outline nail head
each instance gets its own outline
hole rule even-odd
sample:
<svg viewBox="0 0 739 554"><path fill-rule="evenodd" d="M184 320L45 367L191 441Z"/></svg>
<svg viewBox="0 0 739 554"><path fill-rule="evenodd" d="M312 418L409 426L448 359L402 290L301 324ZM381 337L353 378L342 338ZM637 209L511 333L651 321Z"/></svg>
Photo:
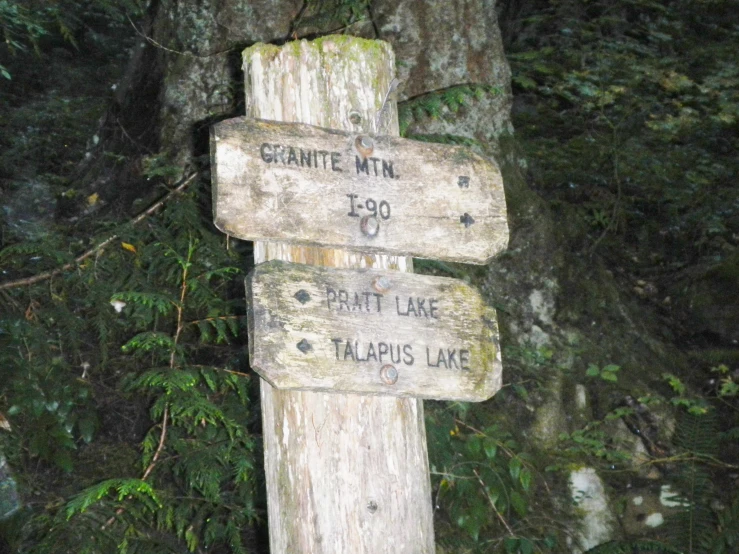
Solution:
<svg viewBox="0 0 739 554"><path fill-rule="evenodd" d="M396 368L393 365L387 364L381 367L380 376L383 382L388 385L392 385L396 383L398 379L399 374Z"/></svg>
<svg viewBox="0 0 739 554"><path fill-rule="evenodd" d="M363 234L368 237L373 238L378 235L380 228L380 221L376 217L369 215L363 216L360 221L360 228Z"/></svg>
<svg viewBox="0 0 739 554"><path fill-rule="evenodd" d="M378 293L384 294L390 290L392 284L389 278L383 275L384 276L376 276L372 281L372 286Z"/></svg>

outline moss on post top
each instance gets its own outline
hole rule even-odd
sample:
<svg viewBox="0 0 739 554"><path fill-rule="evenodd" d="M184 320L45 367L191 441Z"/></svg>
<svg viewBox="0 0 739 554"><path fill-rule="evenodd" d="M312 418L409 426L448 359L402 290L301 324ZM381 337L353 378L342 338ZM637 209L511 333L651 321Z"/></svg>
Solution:
<svg viewBox="0 0 739 554"><path fill-rule="evenodd" d="M360 53L364 56L393 56L392 46L387 42L345 35L328 35L311 41L299 40L289 42L282 46L263 43L257 43L243 50L241 59L245 62L257 53L266 59L273 59L283 52L288 51L297 56L305 49L312 48L319 51L323 54L336 53L352 56Z"/></svg>

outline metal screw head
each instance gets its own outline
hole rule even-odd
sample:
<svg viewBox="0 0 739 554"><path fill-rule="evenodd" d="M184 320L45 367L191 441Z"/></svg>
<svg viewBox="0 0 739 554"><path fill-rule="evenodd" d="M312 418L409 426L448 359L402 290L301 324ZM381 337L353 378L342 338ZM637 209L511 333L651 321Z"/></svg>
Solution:
<svg viewBox="0 0 739 554"><path fill-rule="evenodd" d="M392 284L389 278L383 275L384 276L377 276L373 278L372 282L372 286L378 293L384 294L390 290Z"/></svg>
<svg viewBox="0 0 739 554"><path fill-rule="evenodd" d="M393 365L387 364L382 366L380 370L380 375L381 379L384 383L388 385L392 385L396 383L399 377L399 373Z"/></svg>
<svg viewBox="0 0 739 554"><path fill-rule="evenodd" d="M378 235L380 228L380 222L375 216L367 215L362 217L360 221L360 228L363 234L369 238L373 238Z"/></svg>
<svg viewBox="0 0 739 554"><path fill-rule="evenodd" d="M355 147L358 153L364 158L366 158L372 155L374 147L374 142L371 137L365 136L357 136L355 140Z"/></svg>
<svg viewBox="0 0 739 554"><path fill-rule="evenodd" d="M354 111L349 114L349 120L352 124L357 125L361 124L362 119L361 114L360 116L359 112Z"/></svg>

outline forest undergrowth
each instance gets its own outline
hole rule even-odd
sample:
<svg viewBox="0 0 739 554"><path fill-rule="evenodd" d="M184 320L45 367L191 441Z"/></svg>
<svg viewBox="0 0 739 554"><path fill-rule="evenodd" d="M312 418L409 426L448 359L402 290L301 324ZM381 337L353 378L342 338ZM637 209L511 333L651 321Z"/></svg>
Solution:
<svg viewBox="0 0 739 554"><path fill-rule="evenodd" d="M142 171L154 198L151 202L107 203L79 182L86 154L94 146L115 85L135 36L127 19L142 16L140 4L68 0L51 3L0 2L0 23L7 39L0 51L0 185L4 199L0 242L0 456L12 473L0 473L0 495L11 484L20 493L0 508L0 539L17 552L263 552L265 516L257 380L246 359L242 279L252 263L248 244L227 240L212 227L208 169L195 170L184 178L160 153L150 152ZM642 536L627 535L592 549L590 553L681 552L688 554L730 554L739 550L739 498L736 494L739 433L739 353L730 336L709 323L693 328L679 293L699 281L730 305L739 291L739 200L733 181L739 172L739 63L735 57L739 36L735 1L567 0L524 4L508 23L517 30L506 46L513 74L514 124L531 185L569 227L578 253L602 259L647 308L660 314L677 347L694 346L691 372L656 374L650 395L628 389L619 360L609 360L575 376L561 362L573 353L526 345L506 347L506 386L492 401L480 405L426 402L437 541L442 552L527 554L570 551L573 511L554 498L566 496L568 471L587 464L604 472L614 490L627 485L633 454L608 436L609 422L620 421L649 433L651 407L664 406L679 424L669 443L654 442L644 463L669 475L681 507L663 527ZM531 443L508 413L523 417L553 374L588 383L605 396L634 397L634 404L606 406L580 427L562 435L554 452ZM452 119L484 96L503 92L485 83L471 83L407 100L398 106L405 134L426 117ZM298 37L304 26L347 33L372 16L369 0L309 1L292 31ZM483 283L484 271L466 265L418 262L419 270ZM445 135L412 138L477 146L469 137ZM103 153L112 165L127 163L120 151Z"/></svg>

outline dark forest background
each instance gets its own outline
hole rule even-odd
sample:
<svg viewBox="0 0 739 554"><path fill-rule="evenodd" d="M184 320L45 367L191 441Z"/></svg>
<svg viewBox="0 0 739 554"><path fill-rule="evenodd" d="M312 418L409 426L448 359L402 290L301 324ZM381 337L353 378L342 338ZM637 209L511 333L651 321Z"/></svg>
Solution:
<svg viewBox="0 0 739 554"><path fill-rule="evenodd" d="M409 138L466 145L496 159L503 169L511 227L511 248L487 267L416 260L416 271L463 278L483 290L501 319L505 387L485 404L425 402L438 552L527 554L548 552L729 554L739 552L739 288L739 4L734 0L520 0L439 2L182 0L0 0L0 194L0 552L267 552L258 384L246 358L243 279L251 264L251 244L224 237L212 226L207 128L214 121L244 114L239 52L257 40L279 43L337 33L389 40L396 49L402 84L398 99L402 133ZM418 53L444 45L452 49L436 76L416 70L439 60ZM452 20L463 42L441 33L433 14ZM455 49L467 49L466 66L457 61ZM481 20L488 26L482 39L473 35Z"/></svg>

